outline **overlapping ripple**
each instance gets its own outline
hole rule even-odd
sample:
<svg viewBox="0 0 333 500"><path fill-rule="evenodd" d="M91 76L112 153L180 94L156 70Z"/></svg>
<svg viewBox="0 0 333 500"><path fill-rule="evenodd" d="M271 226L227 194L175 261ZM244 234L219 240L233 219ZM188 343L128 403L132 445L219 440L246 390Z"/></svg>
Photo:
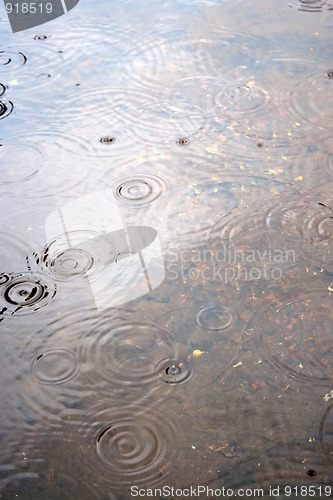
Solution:
<svg viewBox="0 0 333 500"><path fill-rule="evenodd" d="M256 176L253 171L241 173L235 168L222 167L216 159L216 165L205 160L201 160L202 169L207 163L207 168L216 172L211 174L209 179L192 182L185 186L180 185L174 193L174 198L177 204L167 212L168 218L167 230L185 244L190 241L206 238L212 238L218 234L219 228L223 223L225 217L233 212L237 207L244 208L252 205L259 199L271 198L271 194L276 195L285 188L285 185L275 178Z"/></svg>
<svg viewBox="0 0 333 500"><path fill-rule="evenodd" d="M329 292L315 289L311 294L300 294L296 297L292 297L282 302L278 300L272 306L268 306L254 321L256 334L260 337L261 347L264 359L274 367L290 375L314 382L332 381L332 348L330 342L330 326L332 319L331 297Z"/></svg>
<svg viewBox="0 0 333 500"><path fill-rule="evenodd" d="M129 62L125 65L124 70L128 79L141 88L149 88L157 93L161 88L166 87L177 77L198 76L215 76L223 73L223 70L229 71L231 67L253 65L256 59L256 49L251 38L223 26L219 30L211 31L208 38L204 34L201 38L188 35L184 40L184 32L179 30L169 33L163 38L151 41L148 46L139 46L129 53Z"/></svg>
<svg viewBox="0 0 333 500"><path fill-rule="evenodd" d="M251 71L251 68L237 68L233 74L217 78L208 84L201 99L203 111L211 117L207 127L216 134L210 133L205 141L210 150L230 152L237 158L258 158L261 153L267 160L271 155L289 156L291 145L294 149L296 145L308 146L329 137L330 118L324 108L331 95L330 88L329 68L324 69L317 84L315 77L309 77L319 63L313 59L283 57L282 51L276 51L271 57L260 62L255 70ZM319 61L322 67L324 61Z"/></svg>
<svg viewBox="0 0 333 500"><path fill-rule="evenodd" d="M327 111L332 101L333 77L333 70L328 68L320 73L308 76L300 81L296 86L292 92L292 102L296 112L301 118L314 124L315 125L324 129L331 129L333 125L332 117L330 115Z"/></svg>
<svg viewBox="0 0 333 500"><path fill-rule="evenodd" d="M166 358L173 358L178 351L173 339L172 333L153 324L142 322L129 323L124 324L121 318L115 317L106 321L102 320L91 333L89 343L88 354L95 369L102 377L115 384L126 386L127 384L136 385L148 384L152 385L156 384L158 378L156 370L156 365Z"/></svg>
<svg viewBox="0 0 333 500"><path fill-rule="evenodd" d="M275 232L287 239L303 241L307 240L312 241L316 239L321 240L332 239L333 235L333 208L330 207L323 203L305 199L301 197L295 200L294 196L292 201L282 200L275 206L269 209L266 214L266 222L267 226L271 231Z"/></svg>
<svg viewBox="0 0 333 500"><path fill-rule="evenodd" d="M133 141L146 146L152 144L175 143L180 137L192 136L202 132L205 125L205 118L198 106L188 110L173 108L158 100L156 95L149 94L147 90L139 91L132 87L126 86L121 88L117 87L100 88L89 92L79 92L76 97L65 100L56 112L61 112L62 119L80 123L80 127L93 129L97 126L102 134L101 138L106 135L114 137L117 142L113 145L113 151L108 151L109 154L120 148L133 147ZM51 115L55 111L50 110ZM105 148L102 153L106 154Z"/></svg>

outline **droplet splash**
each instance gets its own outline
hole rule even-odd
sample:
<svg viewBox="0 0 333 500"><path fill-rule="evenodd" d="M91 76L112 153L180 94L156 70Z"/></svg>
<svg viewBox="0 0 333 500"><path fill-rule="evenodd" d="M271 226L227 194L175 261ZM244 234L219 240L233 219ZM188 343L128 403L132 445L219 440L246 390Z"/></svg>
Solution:
<svg viewBox="0 0 333 500"><path fill-rule="evenodd" d="M192 376L192 371L187 360L183 360L178 358L173 358L169 359L164 359L158 362L154 369L155 373L159 375L160 379L169 384L175 384L182 383L188 380Z"/></svg>
<svg viewBox="0 0 333 500"><path fill-rule="evenodd" d="M45 277L36 277L33 273L25 272L1 276L1 283L0 298L3 316L24 315L31 314L48 305L56 293L56 288L53 284L48 282Z"/></svg>
<svg viewBox="0 0 333 500"><path fill-rule="evenodd" d="M7 117L13 112L14 106L12 102L6 99L1 99L0 102L0 120L5 118Z"/></svg>

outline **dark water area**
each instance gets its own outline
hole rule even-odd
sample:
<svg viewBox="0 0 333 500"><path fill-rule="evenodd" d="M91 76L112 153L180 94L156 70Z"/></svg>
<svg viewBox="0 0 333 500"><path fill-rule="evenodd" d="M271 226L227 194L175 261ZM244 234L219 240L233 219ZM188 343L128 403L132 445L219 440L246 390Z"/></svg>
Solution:
<svg viewBox="0 0 333 500"><path fill-rule="evenodd" d="M81 1L71 12L46 24L13 34L2 4L0 59L0 343L0 500L124 500L135 498L333 498L333 250L333 3L328 0L153 0Z"/></svg>

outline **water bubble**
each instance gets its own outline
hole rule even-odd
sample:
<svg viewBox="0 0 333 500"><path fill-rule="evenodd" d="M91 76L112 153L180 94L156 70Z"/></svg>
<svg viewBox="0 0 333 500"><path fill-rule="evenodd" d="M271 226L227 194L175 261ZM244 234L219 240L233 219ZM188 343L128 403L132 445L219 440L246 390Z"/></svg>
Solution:
<svg viewBox="0 0 333 500"><path fill-rule="evenodd" d="M34 39L37 40L45 40L49 38L49 36L47 35L35 35Z"/></svg>
<svg viewBox="0 0 333 500"><path fill-rule="evenodd" d="M1 96L5 93L6 89L5 85L1 84L0 85L0 96Z"/></svg>

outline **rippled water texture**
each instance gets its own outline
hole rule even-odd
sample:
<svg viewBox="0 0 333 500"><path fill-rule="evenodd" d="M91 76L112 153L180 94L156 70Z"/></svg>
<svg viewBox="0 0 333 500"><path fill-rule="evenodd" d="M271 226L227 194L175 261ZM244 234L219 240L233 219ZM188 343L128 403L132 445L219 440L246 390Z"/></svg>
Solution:
<svg viewBox="0 0 333 500"><path fill-rule="evenodd" d="M41 26L13 34L4 9L0 13L0 238L0 500L130 500L132 487L142 488L140 498L187 498L186 488L194 488L193 498L236 498L246 488L243 498L320 499L333 497L333 346L332 342L333 258L333 120L333 2L329 0L102 0L83 0L67 14ZM198 485L216 490L216 495L195 494ZM147 488L168 488L151 494Z"/></svg>

